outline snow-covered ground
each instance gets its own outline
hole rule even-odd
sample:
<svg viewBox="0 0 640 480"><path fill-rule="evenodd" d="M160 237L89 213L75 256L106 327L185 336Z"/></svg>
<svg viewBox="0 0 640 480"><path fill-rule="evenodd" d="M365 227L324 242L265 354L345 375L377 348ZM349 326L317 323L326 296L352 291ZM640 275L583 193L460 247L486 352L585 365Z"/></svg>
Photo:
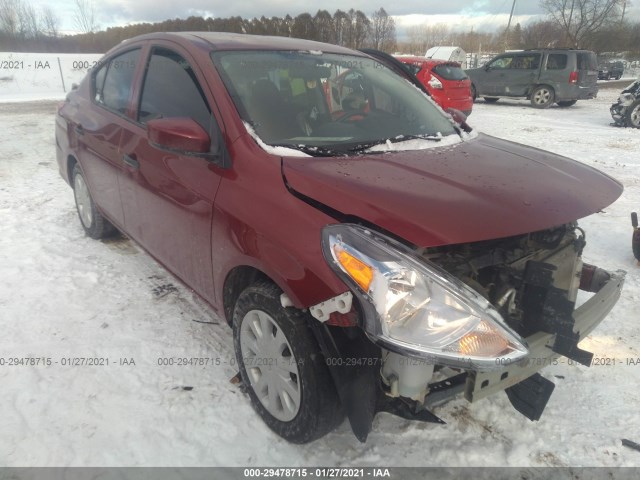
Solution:
<svg viewBox="0 0 640 480"><path fill-rule="evenodd" d="M503 393L471 405L461 398L434 410L448 425L412 423L387 414L378 415L367 443L359 444L346 424L324 438L304 447L288 444L272 433L252 410L248 398L228 380L236 373L230 329L187 289L126 238L100 242L85 237L76 215L71 189L60 179L55 159L54 121L55 101L0 104L0 384L0 466L213 466L282 465L403 466L640 466L640 452L621 446L622 437L640 442L640 364L626 364L640 359L640 269L632 256L629 212L640 209L640 131L610 127L609 107L619 90L602 90L599 98L565 109L534 110L524 101L500 101L493 105L477 102L469 121L477 130L563 154L597 167L624 183L625 193L614 205L580 223L587 233L586 261L613 270L628 270L625 290L613 313L580 345L600 358L614 358L617 365L585 367L562 363L542 371L557 387L540 421L532 423L514 410ZM161 366L162 358L201 357L213 359L210 366ZM69 358L108 359L108 366L68 366ZM35 365L8 365L28 356Z"/></svg>
<svg viewBox="0 0 640 480"><path fill-rule="evenodd" d="M0 102L38 100L43 98L52 99L64 99L66 93L71 90L73 83L79 83L90 68L96 65L103 54L74 54L10 52L0 52Z"/></svg>

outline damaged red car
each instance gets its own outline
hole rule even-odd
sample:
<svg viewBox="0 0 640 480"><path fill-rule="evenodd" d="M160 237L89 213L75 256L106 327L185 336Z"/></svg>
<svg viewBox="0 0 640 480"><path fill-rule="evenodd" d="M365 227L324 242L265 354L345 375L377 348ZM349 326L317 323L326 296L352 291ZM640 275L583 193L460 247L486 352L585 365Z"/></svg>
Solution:
<svg viewBox="0 0 640 480"><path fill-rule="evenodd" d="M406 419L441 423L432 407L461 394L471 403L505 390L515 409L534 421L540 417L555 385L537 372L562 355L588 366L592 356L577 345L603 320L619 298L625 275L582 263L586 235L576 221L613 203L623 191L618 181L580 162L475 132L444 114L424 93L382 61L343 47L301 40L215 33L158 33L127 40L109 52L60 106L56 121L57 159L62 177L72 186L80 222L89 237L99 239L120 229L204 299L231 326L241 377L253 407L272 430L291 442L306 443L327 434L347 417L358 440L365 441L378 411L390 412ZM576 309L578 289L595 293Z"/></svg>

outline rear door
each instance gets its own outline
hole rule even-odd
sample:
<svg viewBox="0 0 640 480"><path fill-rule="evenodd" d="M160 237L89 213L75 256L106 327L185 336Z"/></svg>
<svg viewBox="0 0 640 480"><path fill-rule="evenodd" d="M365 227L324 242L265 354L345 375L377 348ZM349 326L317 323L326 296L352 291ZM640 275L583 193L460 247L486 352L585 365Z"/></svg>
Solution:
<svg viewBox="0 0 640 480"><path fill-rule="evenodd" d="M151 47L146 65L146 72L141 85L136 122L123 132L120 151L121 159L125 167L120 184L127 232L173 272L205 298L213 298L211 227L214 200L221 178L222 168L206 159L165 150L151 144L147 137L146 122L159 118L189 117L196 121L211 136L218 128L205 90L207 86L202 73L191 56L182 48L170 42L161 42Z"/></svg>
<svg viewBox="0 0 640 480"><path fill-rule="evenodd" d="M123 212L118 187L118 174L122 167L118 149L121 138L123 126L130 122L127 116L133 81L141 52L141 48L133 48L106 61L92 76L92 105L88 108L78 111L77 122L73 127L77 139L79 160L90 188L93 199L106 216L120 226L124 224Z"/></svg>

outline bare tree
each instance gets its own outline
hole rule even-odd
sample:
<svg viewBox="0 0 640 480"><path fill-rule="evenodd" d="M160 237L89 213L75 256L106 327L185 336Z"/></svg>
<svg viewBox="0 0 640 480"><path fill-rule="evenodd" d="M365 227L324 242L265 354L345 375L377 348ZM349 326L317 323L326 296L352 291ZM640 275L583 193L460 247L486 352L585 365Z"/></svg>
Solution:
<svg viewBox="0 0 640 480"><path fill-rule="evenodd" d="M22 38L38 38L40 35L40 28L36 11L34 7L29 3L25 2L21 2L18 12L19 24L19 36Z"/></svg>
<svg viewBox="0 0 640 480"><path fill-rule="evenodd" d="M74 21L77 28L84 33L89 33L98 29L98 25L96 21L94 4L92 0L75 0L76 11L74 15Z"/></svg>
<svg viewBox="0 0 640 480"><path fill-rule="evenodd" d="M49 6L43 6L41 9L41 15L40 19L41 27L43 33L50 37L58 38L58 33L59 17L55 13Z"/></svg>
<svg viewBox="0 0 640 480"><path fill-rule="evenodd" d="M541 0L540 5L548 14L551 20L558 24L563 30L569 42L575 47L579 47L583 42L585 38L596 33L610 24L619 21L621 16L620 8L625 0Z"/></svg>
<svg viewBox="0 0 640 480"><path fill-rule="evenodd" d="M412 47L412 51L420 52L419 55L424 55L428 48L446 45L452 41L452 35L450 29L446 24L440 23L432 25L425 24L413 26L409 28L407 33Z"/></svg>
<svg viewBox="0 0 640 480"><path fill-rule="evenodd" d="M372 48L384 51L390 53L396 48L396 37L395 22L393 18L387 14L384 8L381 8L373 13L371 21L371 44Z"/></svg>
<svg viewBox="0 0 640 480"><path fill-rule="evenodd" d="M10 37L16 37L18 33L20 21L19 19L21 7L20 0L0 0L0 30Z"/></svg>

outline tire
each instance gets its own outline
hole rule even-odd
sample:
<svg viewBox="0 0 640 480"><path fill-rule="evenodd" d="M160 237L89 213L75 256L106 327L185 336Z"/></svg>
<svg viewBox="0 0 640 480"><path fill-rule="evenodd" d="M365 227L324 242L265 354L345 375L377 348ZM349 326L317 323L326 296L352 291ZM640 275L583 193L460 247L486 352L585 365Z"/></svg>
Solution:
<svg viewBox="0 0 640 480"><path fill-rule="evenodd" d="M476 101L477 97L477 91L475 86L472 82L471 87L471 95L474 102Z"/></svg>
<svg viewBox="0 0 640 480"><path fill-rule="evenodd" d="M292 307L282 308L280 301L281 290L270 282L259 282L245 289L238 298L233 315L234 346L242 380L247 389L253 407L270 429L288 441L297 444L307 443L323 436L338 426L345 418L332 378L308 322L317 321L308 314Z"/></svg>
<svg viewBox="0 0 640 480"><path fill-rule="evenodd" d="M72 182L76 207L81 224L86 234L93 239L101 239L111 236L117 231L113 225L99 212L91 196L80 166L76 164L73 169L72 174Z"/></svg>
<svg viewBox="0 0 640 480"><path fill-rule="evenodd" d="M566 108L574 105L577 103L577 100L572 100L568 101L558 101L557 104L560 107Z"/></svg>
<svg viewBox="0 0 640 480"><path fill-rule="evenodd" d="M640 128L640 99L638 99L634 102L626 109L624 117L626 125L630 127L636 128Z"/></svg>
<svg viewBox="0 0 640 480"><path fill-rule="evenodd" d="M544 85L540 85L533 90L531 94L531 105L535 108L544 109L549 108L553 104L555 99L555 95L554 91L551 87Z"/></svg>
<svg viewBox="0 0 640 480"><path fill-rule="evenodd" d="M496 103L499 99L500 98L494 97L483 97L486 104L487 103Z"/></svg>

